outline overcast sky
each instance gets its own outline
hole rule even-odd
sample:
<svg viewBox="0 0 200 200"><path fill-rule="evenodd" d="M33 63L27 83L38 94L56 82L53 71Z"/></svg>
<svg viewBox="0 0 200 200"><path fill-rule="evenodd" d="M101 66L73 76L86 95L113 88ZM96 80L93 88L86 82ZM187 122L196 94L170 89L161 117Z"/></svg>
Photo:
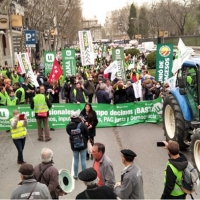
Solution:
<svg viewBox="0 0 200 200"><path fill-rule="evenodd" d="M96 14L96 16L101 24L103 25L105 20L106 14L107 11L111 11L116 9L120 9L120 8L125 6L128 2L130 4L134 2L139 2L139 6L143 4L145 2L150 2L150 0L136 0L138 1L130 0L82 0L83 16L86 18L93 18ZM135 5L138 3L134 3Z"/></svg>

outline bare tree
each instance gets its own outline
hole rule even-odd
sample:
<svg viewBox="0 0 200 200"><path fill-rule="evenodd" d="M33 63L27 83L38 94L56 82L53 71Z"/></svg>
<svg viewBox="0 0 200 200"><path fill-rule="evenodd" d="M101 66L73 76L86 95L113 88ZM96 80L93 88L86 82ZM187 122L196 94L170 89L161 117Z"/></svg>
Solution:
<svg viewBox="0 0 200 200"><path fill-rule="evenodd" d="M190 12L190 11L194 6L195 5L191 3L191 0L181 0L177 1L173 0L161 0L162 7L164 11L173 22L175 23L178 30L178 34L180 35L184 35L185 31L186 20L188 15Z"/></svg>

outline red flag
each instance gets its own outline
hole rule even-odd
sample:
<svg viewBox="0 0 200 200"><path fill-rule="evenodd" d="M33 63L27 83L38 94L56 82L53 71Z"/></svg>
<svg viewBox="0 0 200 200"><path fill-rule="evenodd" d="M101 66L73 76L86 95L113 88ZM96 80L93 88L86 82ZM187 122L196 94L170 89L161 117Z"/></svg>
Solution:
<svg viewBox="0 0 200 200"><path fill-rule="evenodd" d="M55 58L53 65L49 78L49 82L52 83L53 80L58 80L60 76L61 76L63 72L59 63Z"/></svg>

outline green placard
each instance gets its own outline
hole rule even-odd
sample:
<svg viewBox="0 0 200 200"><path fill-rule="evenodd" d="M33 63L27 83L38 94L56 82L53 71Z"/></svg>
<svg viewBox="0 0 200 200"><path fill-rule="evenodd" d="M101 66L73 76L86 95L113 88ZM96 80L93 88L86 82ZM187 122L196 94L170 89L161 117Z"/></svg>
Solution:
<svg viewBox="0 0 200 200"><path fill-rule="evenodd" d="M56 56L56 52L54 51L44 51L44 61L45 75L46 75L51 72L53 65L54 60Z"/></svg>
<svg viewBox="0 0 200 200"><path fill-rule="evenodd" d="M171 77L172 77L173 58L173 44L159 44L157 45L156 60L156 80L161 82L162 83L164 82Z"/></svg>
<svg viewBox="0 0 200 200"><path fill-rule="evenodd" d="M63 74L65 78L68 75L75 75L76 73L76 63L75 50L73 49L64 49L62 50L62 54L63 70Z"/></svg>
<svg viewBox="0 0 200 200"><path fill-rule="evenodd" d="M110 104L92 104L93 109L96 111L99 123L98 122L98 127L105 127L124 126L131 125L139 123L158 123L162 121L162 107L161 98L151 101L143 101L135 103L129 103L112 105ZM58 129L61 128L66 128L66 126L70 120L70 116L71 112L77 110L81 111L84 108L85 104L79 104L81 105L67 103L69 104L53 104L50 110L49 123L49 127ZM17 109L18 110L26 115L28 119L28 129L37 129L37 125L34 111L30 109L29 105L20 105L18 106L0 107L0 130L8 130L10 127L10 123L9 121L12 117L12 111Z"/></svg>
<svg viewBox="0 0 200 200"><path fill-rule="evenodd" d="M114 48L116 49L112 49L112 54L113 60L116 60L117 62L118 67L118 71L116 75L118 77L120 77L124 80L122 81L126 81L126 73L124 65L124 48Z"/></svg>

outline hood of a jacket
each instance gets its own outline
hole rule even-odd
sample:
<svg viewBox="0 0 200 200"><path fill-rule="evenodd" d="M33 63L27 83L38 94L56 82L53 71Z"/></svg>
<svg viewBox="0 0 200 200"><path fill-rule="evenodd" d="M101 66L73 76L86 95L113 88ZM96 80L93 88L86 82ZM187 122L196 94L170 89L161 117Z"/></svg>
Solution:
<svg viewBox="0 0 200 200"><path fill-rule="evenodd" d="M179 152L180 155L181 156L176 159L169 159L169 162L180 171L184 170L187 166L188 164L187 158L186 158L184 154L180 153Z"/></svg>

